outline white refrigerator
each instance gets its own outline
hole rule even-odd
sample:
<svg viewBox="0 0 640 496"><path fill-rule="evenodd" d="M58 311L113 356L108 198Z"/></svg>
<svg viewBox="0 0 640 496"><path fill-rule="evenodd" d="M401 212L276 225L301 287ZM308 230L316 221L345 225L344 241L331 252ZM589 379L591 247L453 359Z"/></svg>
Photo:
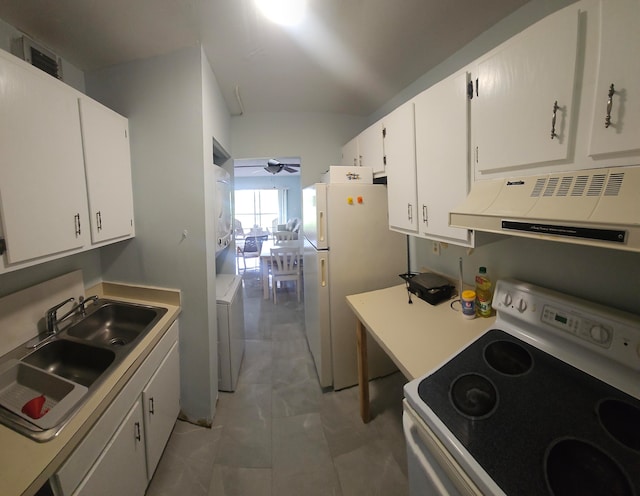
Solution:
<svg viewBox="0 0 640 496"><path fill-rule="evenodd" d="M406 271L406 242L403 235L389 230L386 186L377 184L341 183L319 183L303 189L304 277L304 296L306 335L322 387L344 388L357 384L356 317L346 303L345 296L401 284L402 280L398 275ZM376 343L370 339L368 349L370 379L385 375L397 370L392 361Z"/></svg>

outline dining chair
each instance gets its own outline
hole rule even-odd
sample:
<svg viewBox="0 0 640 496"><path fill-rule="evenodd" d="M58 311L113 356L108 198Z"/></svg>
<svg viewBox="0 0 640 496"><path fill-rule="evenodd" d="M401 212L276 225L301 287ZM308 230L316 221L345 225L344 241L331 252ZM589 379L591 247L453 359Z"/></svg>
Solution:
<svg viewBox="0 0 640 496"><path fill-rule="evenodd" d="M286 281L295 281L296 285L297 297L298 302L300 302L301 277L299 260L300 256L300 251L298 248L284 247L271 248L271 267L273 294L274 303L277 304L277 287L279 282Z"/></svg>
<svg viewBox="0 0 640 496"><path fill-rule="evenodd" d="M259 259L262 248L262 244L269 236L248 236L244 238L244 243L242 247L238 247L238 253L242 255L243 261L244 269L245 273L247 269L246 262L247 258L255 258Z"/></svg>
<svg viewBox="0 0 640 496"><path fill-rule="evenodd" d="M294 239L294 233L291 231L277 231L273 233L274 237L274 244L279 245L277 244L281 244L284 241L289 241Z"/></svg>

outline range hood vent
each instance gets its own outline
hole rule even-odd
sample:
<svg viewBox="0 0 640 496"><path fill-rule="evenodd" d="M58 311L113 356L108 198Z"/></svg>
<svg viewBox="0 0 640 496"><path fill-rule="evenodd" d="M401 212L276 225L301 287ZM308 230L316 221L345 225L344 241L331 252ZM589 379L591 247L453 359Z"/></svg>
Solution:
<svg viewBox="0 0 640 496"><path fill-rule="evenodd" d="M465 202L450 213L450 226L489 232L547 239L594 246L601 246L640 252L640 166L630 166L604 169L480 181L476 182Z"/></svg>

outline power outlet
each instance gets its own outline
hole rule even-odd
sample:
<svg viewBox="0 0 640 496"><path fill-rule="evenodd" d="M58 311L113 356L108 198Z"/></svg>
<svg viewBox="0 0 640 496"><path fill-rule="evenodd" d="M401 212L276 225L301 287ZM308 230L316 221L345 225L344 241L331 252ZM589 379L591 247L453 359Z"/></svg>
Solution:
<svg viewBox="0 0 640 496"><path fill-rule="evenodd" d="M432 241L432 253L435 255L439 256L440 254L440 243L436 241Z"/></svg>

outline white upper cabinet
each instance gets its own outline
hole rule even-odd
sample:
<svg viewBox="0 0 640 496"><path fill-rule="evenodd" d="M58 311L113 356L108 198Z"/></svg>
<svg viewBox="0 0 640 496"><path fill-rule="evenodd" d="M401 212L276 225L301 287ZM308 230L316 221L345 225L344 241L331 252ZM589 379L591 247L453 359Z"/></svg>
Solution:
<svg viewBox="0 0 640 496"><path fill-rule="evenodd" d="M350 166L359 166L358 138L356 136L342 147L342 160L341 165Z"/></svg>
<svg viewBox="0 0 640 496"><path fill-rule="evenodd" d="M86 177L90 214L91 236L93 244L132 236L134 231L133 222L133 204L130 155L128 132L128 120L110 109L87 97L81 97L79 101Z"/></svg>
<svg viewBox="0 0 640 496"><path fill-rule="evenodd" d="M63 83L8 54L0 55L0 80L2 84L0 97L0 211L6 252L2 265L6 268L52 254L62 254L85 247L89 243L87 215L87 201L77 98Z"/></svg>
<svg viewBox="0 0 640 496"><path fill-rule="evenodd" d="M391 229L407 233L418 233L418 214L416 180L415 130L414 123L414 101L409 101L396 109L383 119L384 129L384 149L386 160L389 224Z"/></svg>
<svg viewBox="0 0 640 496"><path fill-rule="evenodd" d="M417 178L419 214L419 234L423 237L462 245L471 246L473 233L465 229L449 227L449 212L466 199L470 182L469 151L469 107L468 84L470 75L466 71L444 80L415 97L415 123Z"/></svg>
<svg viewBox="0 0 640 496"><path fill-rule="evenodd" d="M579 10L575 7L564 9L540 21L512 38L486 56L478 60L477 87L472 109L474 126L476 171L489 172L509 168L513 169L566 161L570 156L575 133L574 116L574 82L578 49Z"/></svg>
<svg viewBox="0 0 640 496"><path fill-rule="evenodd" d="M366 129L357 137L358 141L359 163L360 166L372 167L374 174L381 174L385 172L383 141L383 126L382 121L379 121Z"/></svg>
<svg viewBox="0 0 640 496"><path fill-rule="evenodd" d="M637 155L640 151L640 67L638 51L640 47L640 0L616 0L615 2L607 1L600 1L600 38L598 60L598 68L589 151L589 155L594 156L608 154L624 154L632 151Z"/></svg>

